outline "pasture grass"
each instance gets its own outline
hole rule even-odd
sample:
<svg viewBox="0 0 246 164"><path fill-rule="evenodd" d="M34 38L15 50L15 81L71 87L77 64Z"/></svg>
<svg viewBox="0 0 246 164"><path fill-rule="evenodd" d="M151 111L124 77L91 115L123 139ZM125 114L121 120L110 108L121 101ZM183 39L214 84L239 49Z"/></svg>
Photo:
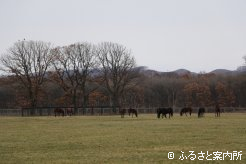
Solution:
<svg viewBox="0 0 246 164"><path fill-rule="evenodd" d="M246 163L246 113L223 113L220 118L215 118L213 114L206 114L205 117L198 119L196 114L191 117L181 117L176 113L172 119L157 119L155 114L140 114L138 118L132 118L126 115L123 119L118 116L85 116L63 117L0 117L0 163L98 163L191 163ZM238 160L230 161L228 157L225 161L210 161L206 160L206 153L203 162L197 159L201 151L210 154L217 151L224 152L242 151L241 161ZM188 159L181 160L178 158L182 155L181 150L184 156L188 156L190 151L194 151L196 158L194 161L190 160L191 155ZM168 159L168 152L174 152L174 159ZM214 156L208 157L213 158Z"/></svg>

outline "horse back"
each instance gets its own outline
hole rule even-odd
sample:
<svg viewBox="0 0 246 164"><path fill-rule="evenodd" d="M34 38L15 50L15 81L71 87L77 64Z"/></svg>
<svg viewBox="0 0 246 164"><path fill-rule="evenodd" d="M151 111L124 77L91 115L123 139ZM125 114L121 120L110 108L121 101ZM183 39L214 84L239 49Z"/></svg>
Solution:
<svg viewBox="0 0 246 164"><path fill-rule="evenodd" d="M65 113L63 109L61 108L55 108L54 111L55 117L57 113L58 114L62 114L64 116Z"/></svg>

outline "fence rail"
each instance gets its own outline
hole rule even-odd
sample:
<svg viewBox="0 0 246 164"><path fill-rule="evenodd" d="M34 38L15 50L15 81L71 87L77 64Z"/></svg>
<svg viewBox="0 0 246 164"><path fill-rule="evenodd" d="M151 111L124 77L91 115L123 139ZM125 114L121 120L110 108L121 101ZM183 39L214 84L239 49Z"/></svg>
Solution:
<svg viewBox="0 0 246 164"><path fill-rule="evenodd" d="M78 112L77 115L118 115L119 113L119 108L116 108L116 110L114 113L112 107L86 107L84 111L83 112L83 108L78 108ZM27 108L9 109L1 109L0 107L0 116L30 116L31 114L31 108ZM34 110L34 116L54 116L54 111L55 107L40 107ZM222 107L222 112L246 112L246 108L238 107L224 107L223 109ZM139 114L151 114L156 113L156 109L158 108L136 108ZM214 111L214 107L208 107L204 109L206 113L213 113ZM174 109L174 113L179 113L181 109L181 107L175 107ZM193 109L192 113L197 113L198 109L198 107L193 107ZM60 107L64 109L69 108L67 107Z"/></svg>

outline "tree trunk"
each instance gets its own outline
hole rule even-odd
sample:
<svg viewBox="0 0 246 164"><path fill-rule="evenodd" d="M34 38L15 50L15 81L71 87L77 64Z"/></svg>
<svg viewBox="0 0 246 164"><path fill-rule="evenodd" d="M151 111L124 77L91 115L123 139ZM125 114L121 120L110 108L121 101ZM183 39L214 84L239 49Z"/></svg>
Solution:
<svg viewBox="0 0 246 164"><path fill-rule="evenodd" d="M76 89L74 89L73 94L72 103L73 101L74 110L74 114L77 115L78 113L77 100L77 93Z"/></svg>
<svg viewBox="0 0 246 164"><path fill-rule="evenodd" d="M36 108L37 106L37 101L34 95L32 89L31 91L31 87L27 89L30 91L28 91L29 93L29 98L31 107L30 111L30 115L33 116L35 115Z"/></svg>
<svg viewBox="0 0 246 164"><path fill-rule="evenodd" d="M36 114L37 101L36 100L33 96L31 99L31 108L30 115L33 116Z"/></svg>
<svg viewBox="0 0 246 164"><path fill-rule="evenodd" d="M87 100L87 96L85 95L83 95L83 105L82 103L83 109L82 108L83 112L82 110L84 116L86 113Z"/></svg>
<svg viewBox="0 0 246 164"><path fill-rule="evenodd" d="M113 97L113 110L112 108L114 114L115 112L116 114L116 109L118 105L118 97L119 96L115 95Z"/></svg>

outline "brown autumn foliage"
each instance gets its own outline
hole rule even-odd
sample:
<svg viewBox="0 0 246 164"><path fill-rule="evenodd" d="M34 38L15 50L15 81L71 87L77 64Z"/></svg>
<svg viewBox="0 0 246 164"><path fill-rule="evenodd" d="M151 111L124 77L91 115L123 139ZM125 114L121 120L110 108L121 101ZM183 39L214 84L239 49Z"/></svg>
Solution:
<svg viewBox="0 0 246 164"><path fill-rule="evenodd" d="M246 77L241 75L233 77L229 84L227 77L219 78L215 75L211 77L194 77L184 80L184 77L175 77L176 82L180 80L181 85L173 83L173 86L170 86L170 78L152 77L152 79L145 77L141 77L141 82L136 85L133 85L120 96L121 105L125 107L147 107L168 106L172 105L172 100L168 100L173 97L172 91L175 91L175 106L214 106L217 102L221 106L245 106L246 90L245 81L246 83ZM0 79L0 102L1 108L30 107L30 101L28 101L28 95L15 78L13 77L2 76ZM38 106L71 106L72 104L71 95L66 92L57 84L53 82L49 82L39 91L38 98ZM103 86L98 85L92 92L90 92L87 97L87 106L110 106L111 103L110 96ZM78 103L82 104L82 97L78 95Z"/></svg>
<svg viewBox="0 0 246 164"><path fill-rule="evenodd" d="M218 97L217 98L217 103L221 106L233 106L235 102L235 96L232 89L231 88L226 86L227 85L222 82L218 82L216 86L216 92Z"/></svg>
<svg viewBox="0 0 246 164"><path fill-rule="evenodd" d="M116 43L104 42L97 46L87 43L78 43L66 46L53 48L48 43L31 41L22 41L14 44L5 55L1 58L1 64L6 67L0 69L12 74L8 76L0 76L0 108L32 107L73 106L75 110L77 107L96 106L113 106L134 107L145 107L150 108L164 106L196 106L213 106L218 103L221 107L225 106L246 107L246 77L245 73L234 75L218 75L211 73L205 73L197 74L187 73L180 75L173 72L163 73L147 70L143 67L135 68L136 63L129 50L125 47Z"/></svg>

